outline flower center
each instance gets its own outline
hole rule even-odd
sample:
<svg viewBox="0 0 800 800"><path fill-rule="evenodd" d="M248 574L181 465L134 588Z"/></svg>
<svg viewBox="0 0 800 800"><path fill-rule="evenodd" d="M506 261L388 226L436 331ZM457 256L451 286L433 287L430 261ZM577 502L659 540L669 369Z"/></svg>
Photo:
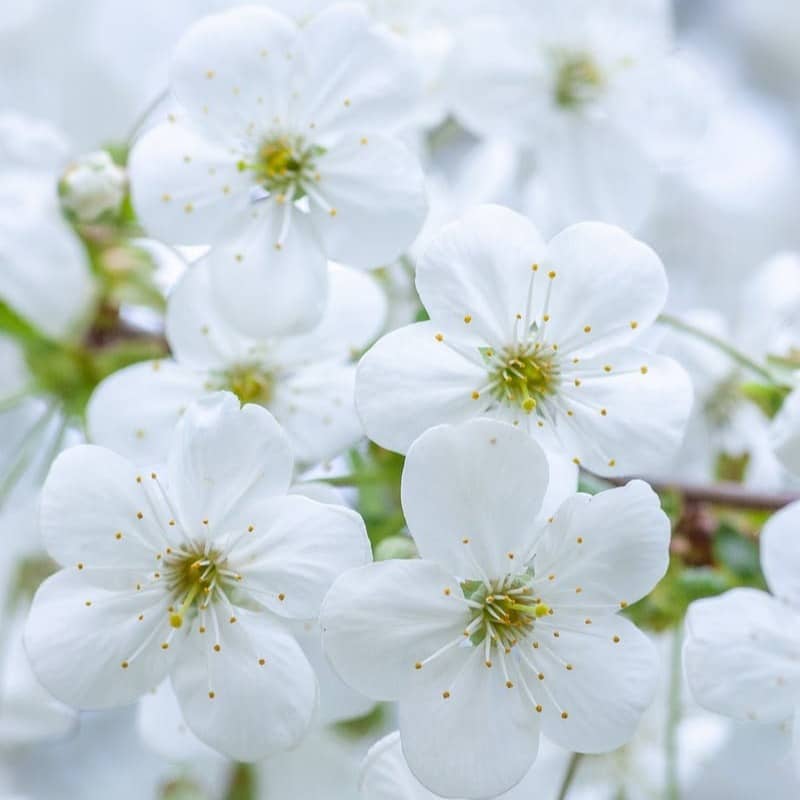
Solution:
<svg viewBox="0 0 800 800"><path fill-rule="evenodd" d="M239 399L242 404L253 403L264 405L268 404L272 397L275 380L275 376L269 372L257 366L250 365L236 367L228 371L224 376L222 383L224 388L234 393Z"/></svg>
<svg viewBox="0 0 800 800"><path fill-rule="evenodd" d="M472 619L467 628L471 643L476 646L483 644L488 653L494 646L503 647L506 652L520 640L528 636L534 629L536 620L554 612L535 595L528 574L506 576L500 580L492 581L489 585L481 581L467 581L461 584L462 590L472 609Z"/></svg>
<svg viewBox="0 0 800 800"><path fill-rule="evenodd" d="M254 163L250 165L243 161L239 163L239 170L250 168L254 170L257 180L267 191L280 195L290 195L296 201L306 194L306 185L316 179L315 159L325 151L321 147L307 144L301 136L282 135L265 140L257 150Z"/></svg>
<svg viewBox="0 0 800 800"><path fill-rule="evenodd" d="M588 54L577 52L561 52L556 55L556 61L557 69L554 90L554 98L558 106L567 109L575 109L597 98L605 82L604 77L594 60Z"/></svg>
<svg viewBox="0 0 800 800"><path fill-rule="evenodd" d="M170 624L175 628L180 628L187 614L196 611L205 609L234 577L225 567L226 559L217 551L212 550L208 552L199 549L168 554L164 562L167 584L177 604L172 606L170 612Z"/></svg>
<svg viewBox="0 0 800 800"><path fill-rule="evenodd" d="M558 380L558 367L554 354L544 350L540 342L505 347L499 354L491 350L484 353L493 366L489 376L491 391L498 400L520 408L530 414L543 398L554 393Z"/></svg>

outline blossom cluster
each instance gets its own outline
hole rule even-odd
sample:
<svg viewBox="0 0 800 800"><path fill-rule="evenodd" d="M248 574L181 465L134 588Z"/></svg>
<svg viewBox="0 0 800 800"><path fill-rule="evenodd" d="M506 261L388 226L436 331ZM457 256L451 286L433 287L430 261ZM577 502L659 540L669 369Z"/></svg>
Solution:
<svg viewBox="0 0 800 800"><path fill-rule="evenodd" d="M8 82L24 96L30 83L73 98L87 129L0 93L0 519L5 546L0 563L0 797L157 800L492 800L608 798L751 798L769 775L771 798L796 797L800 784L800 260L795 222L800 149L702 44L715 25L665 0L262 2L145 3L135 11L90 0L81 17L92 75L79 77L85 100L31 68ZM47 14L44 0L0 11L0 43L80 23ZM125 108L151 104L107 134L101 79ZM729 22L732 37L748 33L747 0ZM742 136L734 159L724 157L733 135Z"/></svg>

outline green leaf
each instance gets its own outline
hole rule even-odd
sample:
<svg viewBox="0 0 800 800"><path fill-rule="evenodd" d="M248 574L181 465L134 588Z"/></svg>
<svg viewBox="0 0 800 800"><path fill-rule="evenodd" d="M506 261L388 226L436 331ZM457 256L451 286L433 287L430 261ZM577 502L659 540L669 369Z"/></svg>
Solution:
<svg viewBox="0 0 800 800"><path fill-rule="evenodd" d="M716 532L713 540L712 549L714 560L729 571L739 579L748 581L759 578L760 573L760 563L758 546L754 540L743 535L735 528L727 522L722 522Z"/></svg>

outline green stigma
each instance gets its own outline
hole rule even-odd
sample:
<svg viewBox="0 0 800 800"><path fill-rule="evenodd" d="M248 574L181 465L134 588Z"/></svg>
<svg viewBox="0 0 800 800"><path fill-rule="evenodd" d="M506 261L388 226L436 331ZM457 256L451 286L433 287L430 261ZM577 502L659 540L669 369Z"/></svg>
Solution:
<svg viewBox="0 0 800 800"><path fill-rule="evenodd" d="M324 153L324 149L318 146L309 146L302 137L278 136L266 140L260 145L255 155L254 163L250 164L240 160L238 167L240 171L252 168L258 182L271 193L279 195L291 194L295 201L306 194L305 186L318 180L315 163L316 158Z"/></svg>
<svg viewBox="0 0 800 800"><path fill-rule="evenodd" d="M242 404L251 403L266 405L272 400L275 381L274 375L261 367L253 365L243 365L231 369L222 374L217 381L213 382L212 388L230 391L237 396Z"/></svg>
<svg viewBox="0 0 800 800"><path fill-rule="evenodd" d="M582 53L562 53L557 56L557 72L554 90L554 97L557 104L566 109L573 109L581 106L595 99L599 94L604 85L605 80L596 63L590 56Z"/></svg>
<svg viewBox="0 0 800 800"><path fill-rule="evenodd" d="M540 342L504 348L500 353L489 351L483 354L489 358L492 368L490 379L491 391L498 400L514 407L518 407L527 413L532 413L543 398L554 393L558 382L558 369L553 353L545 351Z"/></svg>
<svg viewBox="0 0 800 800"><path fill-rule="evenodd" d="M205 553L202 549L192 552L183 551L179 554L168 553L164 560L165 572L170 590L179 605L170 607L169 623L174 628L181 628L187 614L200 609L205 609L214 598L219 588L223 589L236 578L224 569L225 560L216 550Z"/></svg>

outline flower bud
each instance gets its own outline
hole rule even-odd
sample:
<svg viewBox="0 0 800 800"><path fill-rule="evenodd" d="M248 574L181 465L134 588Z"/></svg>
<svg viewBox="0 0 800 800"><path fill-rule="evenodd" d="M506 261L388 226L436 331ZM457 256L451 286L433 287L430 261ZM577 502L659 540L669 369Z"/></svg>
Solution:
<svg viewBox="0 0 800 800"><path fill-rule="evenodd" d="M125 170L114 163L107 151L96 151L82 156L67 168L62 179L61 190L64 206L75 214L81 222L93 222L106 212L117 213L125 195L127 180Z"/></svg>

